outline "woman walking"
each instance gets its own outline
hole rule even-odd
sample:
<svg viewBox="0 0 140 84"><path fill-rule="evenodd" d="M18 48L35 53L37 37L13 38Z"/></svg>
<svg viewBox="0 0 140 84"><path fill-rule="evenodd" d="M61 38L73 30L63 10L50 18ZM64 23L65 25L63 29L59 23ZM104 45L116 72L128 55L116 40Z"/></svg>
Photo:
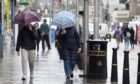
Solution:
<svg viewBox="0 0 140 84"><path fill-rule="evenodd" d="M27 68L28 66L27 65L29 60L29 67L30 73L30 77L33 78L33 73L34 63L35 53L36 41L37 37L37 33L34 27L30 24L26 25L19 31L17 42L16 49L18 57L20 55L20 51L21 51L22 61L21 59L22 63L22 68L23 76L22 80L26 80L27 74Z"/></svg>

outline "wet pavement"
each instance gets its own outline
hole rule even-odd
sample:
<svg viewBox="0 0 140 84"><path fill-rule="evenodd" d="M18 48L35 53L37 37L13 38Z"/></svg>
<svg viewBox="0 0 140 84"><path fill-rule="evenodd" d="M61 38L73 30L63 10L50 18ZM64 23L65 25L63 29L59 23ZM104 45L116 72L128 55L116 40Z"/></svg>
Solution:
<svg viewBox="0 0 140 84"><path fill-rule="evenodd" d="M22 81L21 78L22 78L21 63L21 56L17 56L15 51L15 47L11 46L9 46L10 44L10 42L6 43L5 47L4 48L4 55L3 59L0 59L0 84L112 84L110 81L111 77L111 73L112 55L112 48L117 46L116 45L115 40L110 41L112 42L108 42L107 65L108 75L107 80L90 80L84 79L79 77L79 74L82 74L83 71L79 70L76 65L76 68L75 66L74 76L73 80L69 81L66 81L66 80L63 67L63 61L61 60L59 60L59 56L57 51L54 45L54 43L51 44L52 48L52 49L48 51L46 47L46 52L42 52L42 50L40 50L39 57L36 56L35 60L34 77L33 79L30 79L29 75L26 81ZM129 52L130 61L129 59L130 75L130 84L136 84L137 78L137 70L138 56L137 54L140 50L140 45L136 45L134 49L129 49L130 53ZM122 80L123 66L124 55L123 50L124 52L124 46L122 42L118 51L118 84L122 84ZM29 70L28 71L29 73Z"/></svg>

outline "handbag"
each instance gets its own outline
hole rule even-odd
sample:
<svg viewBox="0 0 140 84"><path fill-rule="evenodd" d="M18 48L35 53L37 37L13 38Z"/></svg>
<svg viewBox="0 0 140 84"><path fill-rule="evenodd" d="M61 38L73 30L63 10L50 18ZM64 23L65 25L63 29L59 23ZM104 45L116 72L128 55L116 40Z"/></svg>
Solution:
<svg viewBox="0 0 140 84"><path fill-rule="evenodd" d="M82 53L78 53L77 64L78 68L81 70L85 69L84 68L84 63L83 54Z"/></svg>
<svg viewBox="0 0 140 84"><path fill-rule="evenodd" d="M127 37L131 37L131 33L129 32L127 32L126 35Z"/></svg>

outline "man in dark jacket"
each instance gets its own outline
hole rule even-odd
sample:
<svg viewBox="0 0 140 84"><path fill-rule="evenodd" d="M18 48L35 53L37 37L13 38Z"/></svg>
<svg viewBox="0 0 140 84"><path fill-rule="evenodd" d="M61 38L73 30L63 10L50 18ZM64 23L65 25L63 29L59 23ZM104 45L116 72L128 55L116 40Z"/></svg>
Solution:
<svg viewBox="0 0 140 84"><path fill-rule="evenodd" d="M135 36L135 32L133 28L134 27L130 27L130 35L131 33L130 40L131 48L134 48L134 44Z"/></svg>
<svg viewBox="0 0 140 84"><path fill-rule="evenodd" d="M37 56L39 56L39 45L41 38L42 40L41 31L39 27L39 24L37 23L35 23L34 26L36 30L38 35L37 40Z"/></svg>
<svg viewBox="0 0 140 84"><path fill-rule="evenodd" d="M34 64L35 50L36 45L37 33L35 29L36 28L33 28L31 24L28 25L24 26L19 32L17 41L16 50L19 57L20 53L20 49L21 47L22 62L22 68L23 76L22 80L26 80L27 74L27 66L28 68L27 64L29 63L27 63L29 60L30 77L33 78L33 72Z"/></svg>
<svg viewBox="0 0 140 84"><path fill-rule="evenodd" d="M77 61L78 54L81 50L80 38L78 33L74 25L73 27L71 27L63 29L61 35L62 33L62 48L63 56L64 66L65 74L67 79L73 78L73 72L75 65Z"/></svg>
<svg viewBox="0 0 140 84"><path fill-rule="evenodd" d="M51 49L49 38L49 31L50 31L49 27L47 23L47 21L48 20L44 19L44 23L41 24L40 28L42 36L42 47L44 52L45 48L45 44L44 41L46 41L48 48L49 49Z"/></svg>

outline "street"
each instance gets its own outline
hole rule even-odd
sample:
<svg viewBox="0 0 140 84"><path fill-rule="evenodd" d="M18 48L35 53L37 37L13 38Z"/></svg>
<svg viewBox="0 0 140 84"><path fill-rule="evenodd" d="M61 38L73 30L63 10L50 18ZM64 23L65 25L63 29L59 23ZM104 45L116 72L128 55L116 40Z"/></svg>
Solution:
<svg viewBox="0 0 140 84"><path fill-rule="evenodd" d="M79 75L84 71L80 71L77 67L76 65L74 73L74 79L70 81L66 81L66 80L63 67L63 61L59 59L58 53L54 45L54 43L51 44L52 48L51 50L43 52L40 49L39 57L36 56L35 61L34 76L33 80L32 78L31 80L29 76L28 79L24 81L21 80L22 76L21 65L21 56L17 56L15 51L15 47L11 46L10 48L10 43L5 46L4 49L4 55L3 59L0 59L0 70L1 68L0 75L0 84L111 84L110 80L111 78L111 73L112 55L112 48L115 47L116 47L116 43L114 39L113 38L111 42L108 42L107 63L108 76L106 81L102 80L91 80L83 78L80 78ZM129 49L130 53L129 56L130 80L130 84L136 84L137 78L137 65L138 57L137 52L138 54L140 45L136 45L134 49ZM118 84L122 84L123 68L124 49L124 45L122 42L118 51ZM28 71L29 73L29 70Z"/></svg>

